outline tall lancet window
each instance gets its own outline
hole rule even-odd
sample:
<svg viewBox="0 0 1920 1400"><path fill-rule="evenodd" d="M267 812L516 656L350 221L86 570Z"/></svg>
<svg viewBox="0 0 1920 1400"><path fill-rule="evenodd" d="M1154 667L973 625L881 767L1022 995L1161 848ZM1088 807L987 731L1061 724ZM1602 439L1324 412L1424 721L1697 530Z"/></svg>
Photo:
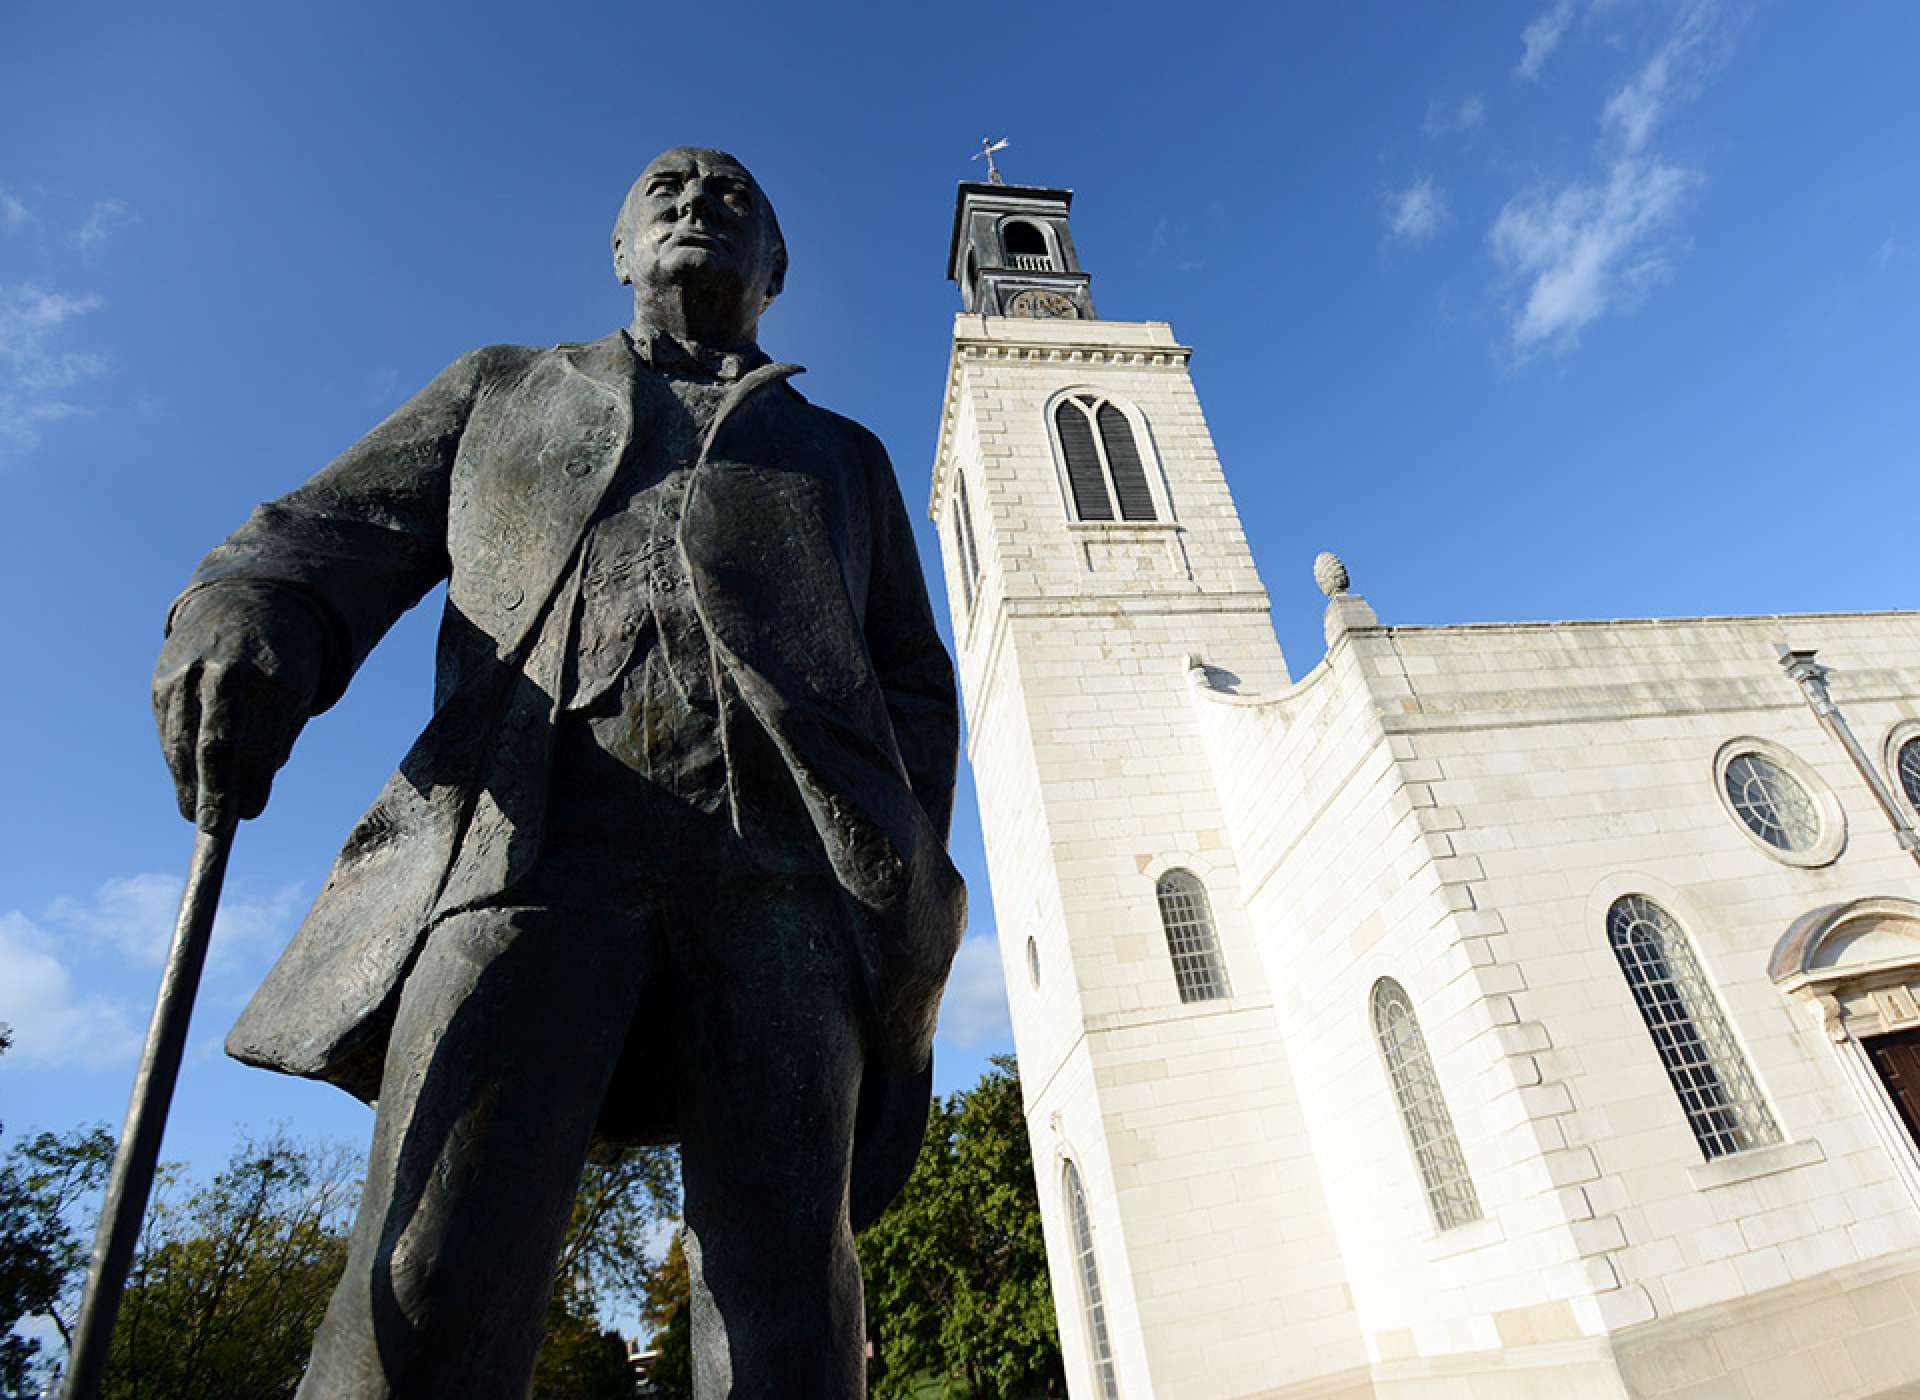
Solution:
<svg viewBox="0 0 1920 1400"><path fill-rule="evenodd" d="M1075 518L1082 521L1152 521L1159 518L1134 418L1112 401L1093 394L1077 394L1061 401L1055 408L1054 419L1065 461L1068 489Z"/></svg>
<svg viewBox="0 0 1920 1400"><path fill-rule="evenodd" d="M1093 1245L1088 1208L1079 1173L1073 1162L1069 1159L1064 1166L1064 1184L1086 1328L1095 1372L1102 1400L1118 1400L1117 1376Z"/></svg>
<svg viewBox="0 0 1920 1400"><path fill-rule="evenodd" d="M1178 992L1183 1003L1223 999L1232 994L1218 942L1205 889L1200 879L1187 870L1171 870L1160 878L1155 888Z"/></svg>
<svg viewBox="0 0 1920 1400"><path fill-rule="evenodd" d="M971 611L980 575L980 569L968 490L964 472L956 470L952 528L954 533L956 565L961 576L966 610Z"/></svg>
<svg viewBox="0 0 1920 1400"><path fill-rule="evenodd" d="M1709 1159L1776 1142L1781 1136L1753 1075L1682 929L1666 910L1646 896L1635 894L1618 899L1607 912L1607 936L1701 1151Z"/></svg>
<svg viewBox="0 0 1920 1400"><path fill-rule="evenodd" d="M1371 996L1373 1025L1431 1215L1437 1228L1444 1231L1481 1219L1482 1211L1424 1038L1405 989L1390 978L1376 982Z"/></svg>

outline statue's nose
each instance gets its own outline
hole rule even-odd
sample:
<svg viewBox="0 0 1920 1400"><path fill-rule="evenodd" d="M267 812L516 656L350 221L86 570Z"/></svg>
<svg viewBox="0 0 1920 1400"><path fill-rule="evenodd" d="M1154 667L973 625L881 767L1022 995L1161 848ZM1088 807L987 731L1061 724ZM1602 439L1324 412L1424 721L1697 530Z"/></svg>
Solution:
<svg viewBox="0 0 1920 1400"><path fill-rule="evenodd" d="M711 205L703 185L697 181L689 181L683 188L680 203L680 212L683 217L690 217L696 214L704 214L710 211Z"/></svg>

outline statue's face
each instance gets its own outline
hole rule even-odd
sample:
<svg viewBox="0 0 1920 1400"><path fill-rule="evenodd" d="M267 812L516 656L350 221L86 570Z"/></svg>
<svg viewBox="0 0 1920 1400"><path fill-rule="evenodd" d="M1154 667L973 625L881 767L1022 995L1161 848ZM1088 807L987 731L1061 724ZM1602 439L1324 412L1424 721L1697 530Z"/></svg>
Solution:
<svg viewBox="0 0 1920 1400"><path fill-rule="evenodd" d="M719 151L677 147L652 160L633 187L622 210L615 242L615 267L623 281L640 286L696 282L735 289L755 314L780 289L779 242L770 207L752 176L735 159Z"/></svg>

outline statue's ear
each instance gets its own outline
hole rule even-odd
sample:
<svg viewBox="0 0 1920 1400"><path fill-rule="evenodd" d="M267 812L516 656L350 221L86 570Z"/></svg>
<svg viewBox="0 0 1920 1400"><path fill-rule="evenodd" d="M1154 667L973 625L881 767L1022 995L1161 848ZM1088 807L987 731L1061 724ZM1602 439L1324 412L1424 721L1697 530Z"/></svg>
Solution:
<svg viewBox="0 0 1920 1400"><path fill-rule="evenodd" d="M617 231L611 241L613 271L621 284L631 285L631 277L626 268L623 241Z"/></svg>
<svg viewBox="0 0 1920 1400"><path fill-rule="evenodd" d="M775 250L772 268L767 289L766 300L769 304L783 291L789 258L783 241Z"/></svg>

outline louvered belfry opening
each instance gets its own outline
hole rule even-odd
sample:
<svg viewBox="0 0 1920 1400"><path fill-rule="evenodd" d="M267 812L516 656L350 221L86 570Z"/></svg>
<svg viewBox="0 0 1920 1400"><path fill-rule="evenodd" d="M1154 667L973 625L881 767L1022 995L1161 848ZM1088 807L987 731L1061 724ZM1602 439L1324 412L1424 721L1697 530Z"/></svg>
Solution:
<svg viewBox="0 0 1920 1400"><path fill-rule="evenodd" d="M1100 404L1097 414L1100 437L1108 459L1121 519L1131 521L1150 521L1156 518L1154 505L1131 422L1110 402Z"/></svg>
<svg viewBox="0 0 1920 1400"><path fill-rule="evenodd" d="M1065 401L1058 406L1055 417L1065 455L1069 484L1076 518L1083 521L1112 521L1114 512L1090 421L1077 402Z"/></svg>
<svg viewBox="0 0 1920 1400"><path fill-rule="evenodd" d="M1085 393L1060 402L1054 413L1064 455L1075 517L1082 521L1155 521L1158 516L1136 430L1127 413L1113 403Z"/></svg>

